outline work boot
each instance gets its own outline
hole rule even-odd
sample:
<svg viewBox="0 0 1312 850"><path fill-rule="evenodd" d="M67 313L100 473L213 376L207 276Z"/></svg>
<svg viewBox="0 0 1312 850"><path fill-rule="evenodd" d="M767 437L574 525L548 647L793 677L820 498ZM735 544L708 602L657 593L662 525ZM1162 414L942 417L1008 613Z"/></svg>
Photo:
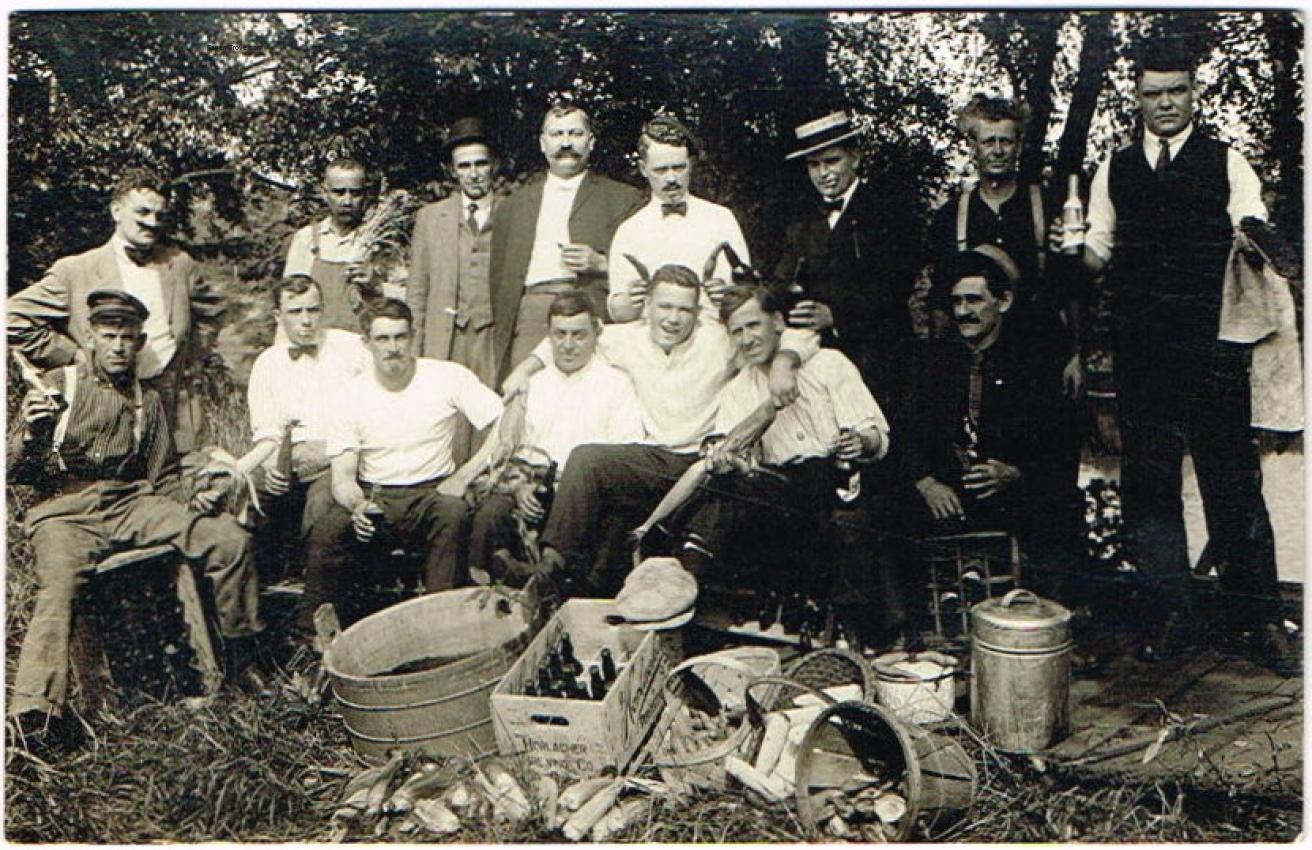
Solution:
<svg viewBox="0 0 1312 850"><path fill-rule="evenodd" d="M1274 672L1282 678L1290 678L1301 674L1301 662L1285 631L1283 624L1271 622L1263 625L1255 632L1250 644L1250 657L1258 664Z"/></svg>
<svg viewBox="0 0 1312 850"><path fill-rule="evenodd" d="M1147 663L1156 663L1180 657L1192 644L1189 626L1180 612L1172 611L1160 623L1146 642L1140 646L1137 656L1140 661Z"/></svg>

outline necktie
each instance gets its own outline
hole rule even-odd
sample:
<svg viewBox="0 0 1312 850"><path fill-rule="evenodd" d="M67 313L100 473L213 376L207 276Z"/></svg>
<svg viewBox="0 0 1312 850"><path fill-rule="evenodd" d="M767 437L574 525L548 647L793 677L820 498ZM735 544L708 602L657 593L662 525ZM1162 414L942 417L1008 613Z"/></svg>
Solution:
<svg viewBox="0 0 1312 850"><path fill-rule="evenodd" d="M1168 143L1164 139L1159 141L1159 150L1154 169L1156 174L1159 176L1163 175L1169 165L1171 160Z"/></svg>
<svg viewBox="0 0 1312 850"><path fill-rule="evenodd" d="M153 254L153 247L141 247L129 245L124 245L124 251L129 260L138 266L145 266L149 261Z"/></svg>
<svg viewBox="0 0 1312 850"><path fill-rule="evenodd" d="M680 202L676 203L661 203L662 218L672 214L686 217L687 211L687 202Z"/></svg>
<svg viewBox="0 0 1312 850"><path fill-rule="evenodd" d="M476 213L478 209L478 205L474 202L470 202L467 206L468 212L468 217L466 223L468 228L473 235L477 236L480 231L479 225L476 217Z"/></svg>
<svg viewBox="0 0 1312 850"><path fill-rule="evenodd" d="M306 344L308 345L297 346L293 345L289 347L288 351L290 359L294 361L305 355L316 356L318 346L314 344Z"/></svg>

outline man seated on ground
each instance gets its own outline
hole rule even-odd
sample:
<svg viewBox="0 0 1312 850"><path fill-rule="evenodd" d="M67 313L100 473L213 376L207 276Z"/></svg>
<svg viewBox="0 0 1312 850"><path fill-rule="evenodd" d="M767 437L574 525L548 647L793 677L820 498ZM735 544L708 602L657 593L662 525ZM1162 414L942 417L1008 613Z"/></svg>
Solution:
<svg viewBox="0 0 1312 850"><path fill-rule="evenodd" d="M579 291L557 294L548 311L548 336L553 361L529 380L527 391L511 403L522 408L522 426L514 429L502 426L497 456L508 455L518 444L543 450L557 471L552 488L563 474L572 449L587 443L623 444L640 442L644 437L641 408L628 374L595 355L602 325L590 298ZM514 553L520 550L518 521L539 527L545 519L545 508L534 495L535 481L519 483L512 494L494 494L476 511L472 524L469 557L471 572L480 567L494 578L518 583L525 578Z"/></svg>
<svg viewBox="0 0 1312 850"><path fill-rule="evenodd" d="M809 568L771 577L763 584L827 599L831 589L825 581L832 576L843 582L842 594L834 600L841 620L868 642L882 638L883 628L898 629L903 625L899 611L880 611L877 604L896 600L875 597L872 591L881 578L873 568L885 547L874 536L873 493L860 493L850 501L841 501L836 490L853 491L852 477L858 466L884 458L889 448L889 424L853 362L836 349L821 349L797 373L798 399L772 416L757 417L757 411L772 410L768 373L787 323L775 292L736 285L724 293L719 312L744 366L719 394L715 432L728 435L750 418L755 422L755 432L742 435L745 443L759 442L759 469L748 474L735 471L734 457L742 444L726 440L710 451L708 463L713 476L696 499L687 525L689 543L678 556L691 573L702 575L716 572L716 561L731 554L729 544L736 541L758 554L777 563L780 552L803 556L821 572ZM854 512L855 539L845 540L832 516L838 506ZM855 556L840 565L835 561L846 553Z"/></svg>
<svg viewBox="0 0 1312 850"><path fill-rule="evenodd" d="M332 502L325 437L336 413L330 401L346 382L373 367L370 356L358 333L323 326L322 287L307 275L293 275L279 280L273 287L273 313L282 331L273 345L258 356L251 369L247 390L253 447L236 465L243 474L252 474L261 493L261 505L266 521L256 534L256 562L262 574L275 577L283 562L278 556L290 542L294 558L303 559L307 531ZM279 449L290 431L291 475L278 471Z"/></svg>
<svg viewBox="0 0 1312 850"><path fill-rule="evenodd" d="M913 373L905 424L899 423L903 480L920 495L906 500L908 521L917 536L983 530L1002 530L1016 535L1031 564L1074 576L1074 544L1068 524L1037 520L1036 505L1052 503L1064 478L1059 462L1060 438L1051 427L1059 401L1061 365L1010 331L1007 321L1018 271L1007 255L992 245L983 245L945 260L936 274L931 298L949 309L957 334L929 342Z"/></svg>
<svg viewBox="0 0 1312 850"><path fill-rule="evenodd" d="M9 443L9 483L29 483L46 490L59 486L63 493L28 510L24 526L33 548L38 589L33 614L22 647L8 711L29 743L54 743L76 728L61 718L68 691L70 631L74 599L99 561L119 550L169 544L187 558L201 562L214 587L219 627L234 660L263 627L258 616L258 585L250 557L248 536L230 516L201 516L160 493L161 484L177 472L176 453L163 404L156 390L143 386L137 377L138 353L146 343L147 308L133 296L117 290L95 290L87 296L88 335L84 358L72 365L43 373L44 384L60 393L65 407L37 388L29 389L21 404L22 424Z"/></svg>
<svg viewBox="0 0 1312 850"><path fill-rule="evenodd" d="M573 451L542 535L543 551L538 572L564 574L577 581L579 595L617 590L629 557L626 537L697 458L702 439L713 431L718 393L736 371L732 345L719 323L699 321L700 278L687 267L667 264L653 273L645 321L607 326L599 338L599 351L610 363L629 374L640 403L646 439L642 444L580 446ZM816 352L816 335L791 331L772 368L771 385L775 396L790 401L796 394L795 368L800 358ZM540 369L549 356L542 345L507 379L507 393L517 392L528 374Z"/></svg>
<svg viewBox="0 0 1312 850"><path fill-rule="evenodd" d="M365 613L361 591L375 575L370 567L384 560L393 547L413 547L423 556L423 584L428 593L452 588L460 578L460 545L469 519L463 492L490 455L495 441L492 432L471 459L457 470L450 454L456 418L463 415L475 429L491 428L502 416L502 401L463 365L415 357L411 310L401 300L378 299L366 305L360 321L373 362L372 367L346 384L331 402L335 417L325 443L330 464L333 503L315 523L309 533L305 586L299 625L303 634L313 633L313 614L322 603L333 602L344 626Z"/></svg>

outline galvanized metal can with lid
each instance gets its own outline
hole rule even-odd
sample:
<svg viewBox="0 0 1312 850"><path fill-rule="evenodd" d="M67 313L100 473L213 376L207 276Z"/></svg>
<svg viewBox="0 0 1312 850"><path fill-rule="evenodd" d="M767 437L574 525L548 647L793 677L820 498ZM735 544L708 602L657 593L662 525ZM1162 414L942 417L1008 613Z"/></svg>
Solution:
<svg viewBox="0 0 1312 850"><path fill-rule="evenodd" d="M971 678L971 712L974 723L998 749L1008 752L1028 753L1039 751L1065 738L1069 731L1069 703L1072 643L1070 629L1070 612L1057 603L1040 598L1030 590L1015 588L1000 599L987 599L971 608L972 665Z"/></svg>

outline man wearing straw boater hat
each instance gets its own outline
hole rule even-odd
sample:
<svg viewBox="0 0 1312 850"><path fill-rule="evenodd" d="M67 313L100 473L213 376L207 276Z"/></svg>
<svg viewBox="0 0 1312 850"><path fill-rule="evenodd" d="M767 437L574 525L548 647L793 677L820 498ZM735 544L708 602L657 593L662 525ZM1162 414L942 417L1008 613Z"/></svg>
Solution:
<svg viewBox="0 0 1312 850"><path fill-rule="evenodd" d="M856 364L866 383L888 412L896 408L896 385L902 372L902 350L911 330L907 306L918 264L916 239L906 234L908 214L893 192L880 192L858 176L862 155L857 139L861 132L844 111L835 111L796 127L796 148L785 157L788 161L802 160L818 198L814 208L787 227L783 256L775 267L774 279L781 284L796 284L802 288L800 299L786 314L789 325L819 331L825 345L838 348Z"/></svg>
<svg viewBox="0 0 1312 850"><path fill-rule="evenodd" d="M422 207L417 213L412 236L410 272L405 295L415 319L414 333L418 356L457 362L471 371L487 386L495 387L498 375L493 340L493 319L489 281L492 236L499 202L493 189L498 161L479 117L465 117L453 122L444 149L448 169L459 189L443 200ZM463 463L471 453L472 434L462 422L453 441L453 454L457 463Z"/></svg>
<svg viewBox="0 0 1312 850"><path fill-rule="evenodd" d="M75 599L100 560L116 551L167 544L189 559L200 562L213 585L218 624L233 661L251 647L248 640L264 628L258 617L258 584L251 561L248 535L230 515L202 516L160 492L176 482L177 458L160 394L138 379L138 355L147 342L143 327L148 320L147 306L126 291L94 290L86 296L87 354L75 364L47 371L22 399L21 425L9 442L9 483L29 483L47 491L57 485L60 494L29 509L24 526L34 551L37 586L35 605L20 655L8 709L19 734L34 746L66 744L76 724L61 718L67 697L70 633Z"/></svg>

